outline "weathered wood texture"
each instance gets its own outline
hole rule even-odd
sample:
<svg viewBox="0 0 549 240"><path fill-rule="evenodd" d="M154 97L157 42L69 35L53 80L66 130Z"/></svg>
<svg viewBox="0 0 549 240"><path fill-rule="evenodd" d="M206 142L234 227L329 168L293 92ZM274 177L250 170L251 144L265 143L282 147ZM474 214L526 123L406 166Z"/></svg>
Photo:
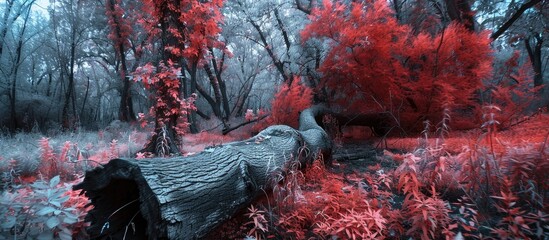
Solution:
<svg viewBox="0 0 549 240"><path fill-rule="evenodd" d="M320 154L324 154L326 160L331 152L331 144L325 132L314 119L327 110L323 106L316 106L302 112L300 119L300 129L296 130L290 127L281 125L269 127L250 139L209 148L198 154L192 156L161 159L114 159L107 164L86 173L83 182L75 186L75 189L82 189L94 207L85 218L91 223L88 232L92 238L112 237L116 239L194 239L204 236L213 228L229 218L239 210L247 206L257 197L270 189L275 183L276 176L284 173L286 167L293 161L307 162L312 160Z"/></svg>

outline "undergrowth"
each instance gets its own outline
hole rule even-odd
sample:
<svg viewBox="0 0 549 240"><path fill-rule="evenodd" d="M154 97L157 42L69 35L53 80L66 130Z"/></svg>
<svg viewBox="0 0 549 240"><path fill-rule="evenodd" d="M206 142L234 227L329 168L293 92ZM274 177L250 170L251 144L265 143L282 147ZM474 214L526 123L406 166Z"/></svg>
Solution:
<svg viewBox="0 0 549 240"><path fill-rule="evenodd" d="M517 126L505 132L500 132L497 121L499 112L498 107L485 107L485 122L482 131L470 135L458 152L452 139L447 116L438 124L425 124L425 130L412 151L401 154L386 150L378 157L379 163L368 167L362 172L351 169L343 162L327 168L321 158L306 166L292 164L278 177L270 192L266 191L264 197L224 224L216 234L222 238L239 239L460 239L549 239L549 148L549 133L543 123L525 122L535 128ZM72 183L80 182L83 172L118 157L131 157L146 142L146 134L129 131L120 133L103 131L98 133L78 133L46 138L37 134L21 135L3 141L0 159L1 181L0 210L0 238L21 239L33 238L48 239L85 238L83 217L88 210L87 200L71 189ZM197 139L187 139L188 143L196 143L196 151L204 144L220 144L231 139L202 133Z"/></svg>
<svg viewBox="0 0 549 240"><path fill-rule="evenodd" d="M0 159L0 239L86 239L84 216L89 210L87 197L80 195L80 191L73 191L72 186L81 181L84 172L107 162L112 158L125 157L130 157L142 147L148 135L134 131L121 131L121 129L108 129L96 133L88 132L80 132L60 134L47 138L38 133L24 134L20 133L11 138L1 137L0 151L3 155Z"/></svg>
<svg viewBox="0 0 549 240"><path fill-rule="evenodd" d="M80 195L78 191L72 191L73 182L61 183L58 175L47 181L40 179L31 184L21 184L11 185L9 189L3 192L0 197L0 218L0 239L73 239L73 237L85 238L83 229L86 225L84 222L84 216L89 209L86 205L88 204L88 199Z"/></svg>
<svg viewBox="0 0 549 240"><path fill-rule="evenodd" d="M367 172L344 170L345 164L341 162L341 167L327 169L321 160L317 160L303 172L290 168L279 184L275 185L269 197L257 202L242 215L235 217L223 226L219 232L226 238L269 239L491 239L549 239L549 175L549 154L548 131L542 141L529 141L521 142L501 139L497 126L497 113L489 112L483 126L484 131L462 148L462 152L452 153L446 149L449 131L446 119L431 132L429 123L416 149L410 153L398 154L385 150L379 161L393 161L396 168L371 167ZM435 141L431 140L430 132L434 133ZM487 108L488 111L497 111L497 108Z"/></svg>

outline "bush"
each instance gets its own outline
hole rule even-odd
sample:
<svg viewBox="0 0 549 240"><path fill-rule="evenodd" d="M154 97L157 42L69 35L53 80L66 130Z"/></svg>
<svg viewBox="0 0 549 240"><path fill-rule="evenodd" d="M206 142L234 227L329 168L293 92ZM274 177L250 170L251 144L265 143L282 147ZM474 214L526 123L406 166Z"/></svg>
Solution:
<svg viewBox="0 0 549 240"><path fill-rule="evenodd" d="M84 227L83 220L84 216L88 209L84 207L88 202L87 198L78 196L78 193L72 191L72 184L65 183L60 185L60 176L55 176L48 182L39 180L32 184L28 185L14 185L11 190L3 192L0 198L0 239L12 239L16 238L29 239L72 239L73 233L79 232Z"/></svg>

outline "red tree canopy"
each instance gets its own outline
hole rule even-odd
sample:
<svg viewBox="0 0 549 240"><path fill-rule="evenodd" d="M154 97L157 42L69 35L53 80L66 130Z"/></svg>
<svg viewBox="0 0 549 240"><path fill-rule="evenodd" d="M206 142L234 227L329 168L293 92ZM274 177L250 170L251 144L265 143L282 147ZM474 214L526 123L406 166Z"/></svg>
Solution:
<svg viewBox="0 0 549 240"><path fill-rule="evenodd" d="M223 5L223 0L200 1L192 0L143 0L144 4L144 11L148 13L150 19L143 21L145 27L152 36L157 36L163 33L168 35L168 41L164 43L165 51L169 52L176 57L183 57L189 60L202 60L206 55L208 48L224 48L223 43L217 39L221 31L219 25L222 21L222 15L220 10Z"/></svg>
<svg viewBox="0 0 549 240"><path fill-rule="evenodd" d="M482 80L491 76L492 53L487 32L475 33L456 23L451 24L435 35L427 33L414 34L409 26L399 24L385 1L377 0L366 3L353 3L349 6L335 1L323 0L323 8L313 10L311 22L302 32L303 39L316 38L327 39L330 45L330 49L321 66L324 86L334 91L333 101L353 112L380 112L391 111L399 117L403 126L408 127L421 126L422 120L440 121L445 109L452 111L470 111L476 104L475 91L481 87Z"/></svg>

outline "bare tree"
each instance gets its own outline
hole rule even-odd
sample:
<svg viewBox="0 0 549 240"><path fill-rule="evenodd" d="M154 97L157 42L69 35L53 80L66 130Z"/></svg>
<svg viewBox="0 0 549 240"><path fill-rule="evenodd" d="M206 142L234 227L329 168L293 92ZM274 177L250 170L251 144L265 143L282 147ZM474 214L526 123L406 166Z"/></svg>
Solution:
<svg viewBox="0 0 549 240"><path fill-rule="evenodd" d="M64 93L62 101L62 108L61 121L63 128L68 129L74 128L79 119L76 109L76 81L75 77L76 67L85 56L83 46L90 37L89 26L88 24L93 15L93 11L89 11L91 2L80 0L59 0L54 2L50 16L54 38L53 48L55 52L60 71L60 76L59 81L61 82Z"/></svg>

